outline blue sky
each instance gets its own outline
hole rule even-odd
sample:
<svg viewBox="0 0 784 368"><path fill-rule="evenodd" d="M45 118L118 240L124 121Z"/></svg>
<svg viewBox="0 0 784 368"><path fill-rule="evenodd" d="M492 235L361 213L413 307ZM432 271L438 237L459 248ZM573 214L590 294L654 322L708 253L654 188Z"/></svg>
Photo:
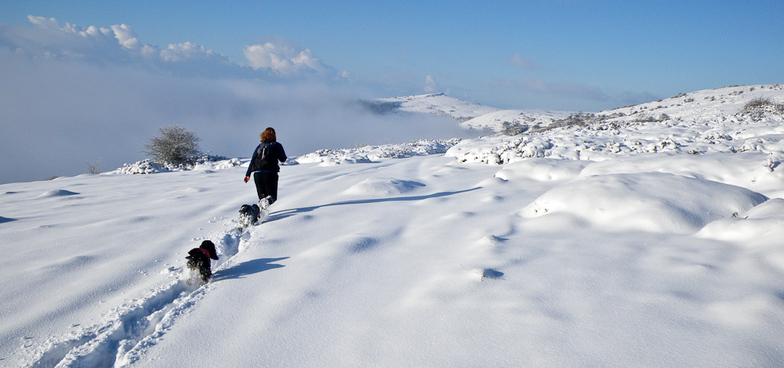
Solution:
<svg viewBox="0 0 784 368"><path fill-rule="evenodd" d="M779 17L784 13L784 1L615 1L545 0L519 1L418 1L91 1L4 1L0 15L0 24L29 25L28 15L40 16L82 27L126 24L132 28L141 43L158 46L192 42L231 59L235 63L249 65L242 51L249 45L283 41L295 48L310 50L312 56L339 73L346 72L353 83L380 97L423 93L432 90L502 108L534 108L595 111L696 90L739 84L784 83L784 26Z"/></svg>

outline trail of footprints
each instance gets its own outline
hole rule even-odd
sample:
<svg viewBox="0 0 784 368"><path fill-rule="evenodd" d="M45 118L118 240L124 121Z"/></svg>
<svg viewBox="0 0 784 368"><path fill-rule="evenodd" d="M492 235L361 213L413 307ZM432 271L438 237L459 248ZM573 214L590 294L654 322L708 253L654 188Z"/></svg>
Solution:
<svg viewBox="0 0 784 368"><path fill-rule="evenodd" d="M194 307L205 295L211 289L210 284L202 285L198 278L191 276L183 261L182 267L171 267L167 270L178 277L175 280L151 290L146 296L114 309L105 318L105 322L74 332L58 341L51 341L42 347L33 362L26 365L33 368L56 367L124 367L140 359L145 350L156 343L172 326L178 317ZM249 241L250 235L248 231L240 232L232 220L233 229L223 233L220 240L215 242L219 249L222 262L215 270L220 270L230 265L231 258L240 252L240 243Z"/></svg>

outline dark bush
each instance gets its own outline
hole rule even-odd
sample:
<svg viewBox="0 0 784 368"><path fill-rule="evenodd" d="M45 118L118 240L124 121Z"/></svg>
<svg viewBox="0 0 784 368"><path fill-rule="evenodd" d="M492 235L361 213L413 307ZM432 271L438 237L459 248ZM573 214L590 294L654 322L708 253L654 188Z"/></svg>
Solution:
<svg viewBox="0 0 784 368"><path fill-rule="evenodd" d="M784 105L774 103L771 99L767 98L758 97L751 100L744 106L743 110L746 112L753 112L762 109L768 109L780 112L784 112Z"/></svg>
<svg viewBox="0 0 784 368"><path fill-rule="evenodd" d="M529 129L528 125L525 125L518 122L512 122L504 121L502 124L501 134L509 136L513 136L518 135L523 133Z"/></svg>

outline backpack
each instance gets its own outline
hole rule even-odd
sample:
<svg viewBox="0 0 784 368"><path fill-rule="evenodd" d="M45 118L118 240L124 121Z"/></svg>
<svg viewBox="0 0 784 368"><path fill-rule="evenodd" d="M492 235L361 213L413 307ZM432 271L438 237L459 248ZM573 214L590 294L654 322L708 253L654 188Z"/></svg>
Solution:
<svg viewBox="0 0 784 368"><path fill-rule="evenodd" d="M268 143L262 143L259 147L257 154L256 162L254 164L255 168L259 169L265 164L267 160L273 152L274 147L278 143L273 141ZM275 162L273 159L273 163Z"/></svg>
<svg viewBox="0 0 784 368"><path fill-rule="evenodd" d="M268 156L272 151L276 143L277 142L271 142L269 143L265 143L261 145L261 151L258 155L259 159L263 161L264 160L266 160Z"/></svg>

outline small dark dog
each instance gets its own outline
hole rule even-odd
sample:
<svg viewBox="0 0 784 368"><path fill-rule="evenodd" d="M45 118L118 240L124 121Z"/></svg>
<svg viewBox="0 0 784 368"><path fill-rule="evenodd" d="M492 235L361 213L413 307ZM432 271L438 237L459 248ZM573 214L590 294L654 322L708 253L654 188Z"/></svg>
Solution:
<svg viewBox="0 0 784 368"><path fill-rule="evenodd" d="M240 207L239 214L239 230L242 231L246 228L257 223L261 215L261 210L257 204L249 205L245 204Z"/></svg>
<svg viewBox="0 0 784 368"><path fill-rule="evenodd" d="M212 275L211 268L211 259L217 260L219 259L217 255L214 243L208 240L202 242L199 248L194 248L188 252L187 260L187 265L190 269L198 271L201 277L201 280L205 283L209 282Z"/></svg>

